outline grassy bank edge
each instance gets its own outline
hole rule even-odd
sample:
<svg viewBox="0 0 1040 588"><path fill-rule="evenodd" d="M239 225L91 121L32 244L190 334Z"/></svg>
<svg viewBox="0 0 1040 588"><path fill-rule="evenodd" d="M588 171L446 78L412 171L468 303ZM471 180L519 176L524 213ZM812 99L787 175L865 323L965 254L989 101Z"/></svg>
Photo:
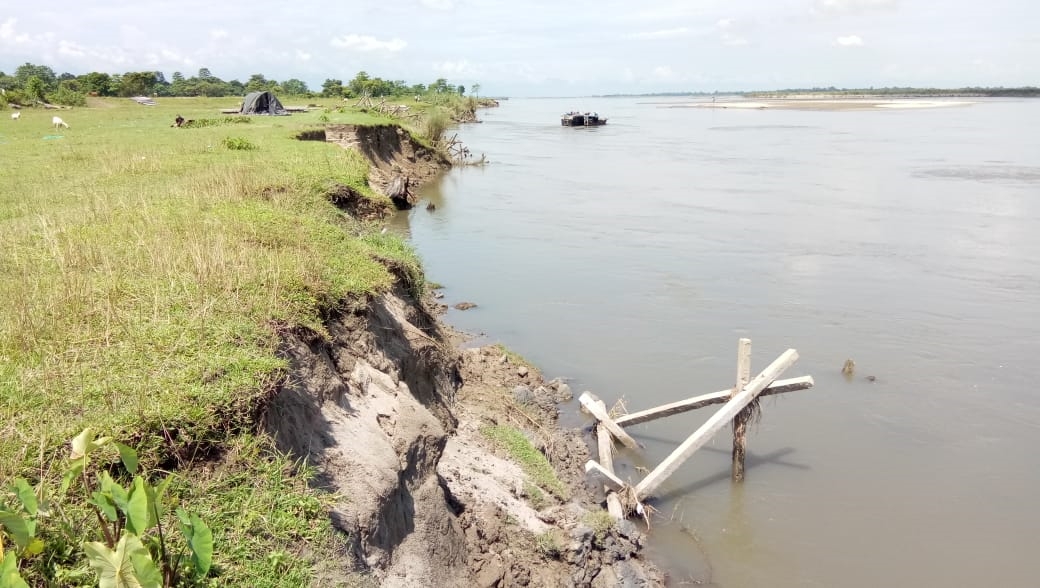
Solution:
<svg viewBox="0 0 1040 588"><path fill-rule="evenodd" d="M345 539L333 530L324 507L331 498L309 487L313 469L278 452L257 426L263 406L288 372L276 353L280 331L300 324L320 333L327 314L357 307L395 282L389 265L412 277L421 291L423 277L418 257L402 239L350 218L331 205L326 195L338 185L348 185L369 198L378 199L367 183L367 164L356 154L330 145L293 140L297 132L329 122L386 123L361 111L318 112L239 125L170 130L174 115L203 120L218 100L166 100L156 109L108 102L64 116L73 126L60 134L38 130L46 113L27 112L16 129L4 128L2 184L11 188L0 194L0 237L8 246L0 256L0 296L17 302L0 310L0 423L0 486L7 487L16 475L28 478L38 489L53 485L71 435L88 425L137 447L150 469L180 471L179 497L212 526L218 547L210 585L299 586L315 581L323 562L346 556ZM35 585L93 585L94 577L73 550L47 550L23 561L28 580ZM83 541L97 538L85 507L70 522ZM339 580L365 581L334 570ZM52 533L48 547L62 539ZM228 148L248 143L253 149Z"/></svg>

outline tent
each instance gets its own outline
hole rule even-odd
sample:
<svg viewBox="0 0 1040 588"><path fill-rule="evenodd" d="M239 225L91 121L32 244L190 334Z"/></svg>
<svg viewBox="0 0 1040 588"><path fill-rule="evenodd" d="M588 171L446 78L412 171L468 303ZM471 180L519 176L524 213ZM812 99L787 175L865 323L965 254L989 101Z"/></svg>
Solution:
<svg viewBox="0 0 1040 588"><path fill-rule="evenodd" d="M288 113L278 99L269 91L253 92L246 95L240 110L240 114L261 115L287 115Z"/></svg>

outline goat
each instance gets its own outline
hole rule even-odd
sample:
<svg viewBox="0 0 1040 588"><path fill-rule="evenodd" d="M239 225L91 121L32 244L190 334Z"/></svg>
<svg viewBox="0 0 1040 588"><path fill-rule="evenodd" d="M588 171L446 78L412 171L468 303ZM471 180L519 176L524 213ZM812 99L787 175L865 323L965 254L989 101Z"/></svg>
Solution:
<svg viewBox="0 0 1040 588"><path fill-rule="evenodd" d="M59 117L55 115L52 119L52 123L55 129L60 128L58 127L70 128L68 124Z"/></svg>
<svg viewBox="0 0 1040 588"><path fill-rule="evenodd" d="M11 119L14 120L18 120L20 117L21 113L19 112L15 112L11 114Z"/></svg>

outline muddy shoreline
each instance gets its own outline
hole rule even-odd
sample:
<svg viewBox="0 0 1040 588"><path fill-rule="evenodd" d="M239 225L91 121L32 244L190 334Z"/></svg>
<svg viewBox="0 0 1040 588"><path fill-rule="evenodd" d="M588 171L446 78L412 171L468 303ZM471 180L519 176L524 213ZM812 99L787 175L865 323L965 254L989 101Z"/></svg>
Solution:
<svg viewBox="0 0 1040 588"><path fill-rule="evenodd" d="M605 518L600 496L587 485L582 467L590 452L581 431L560 427L558 404L572 399L566 382L545 379L535 367L498 346L466 348L467 337L441 322L442 307L430 293L416 299L417 285L403 274L394 289L329 316L320 333L301 328L285 334L280 353L290 363L290 375L269 409L266 426L281 448L319 467L321 485L337 497L331 515L334 525L349 537L349 550L339 562L325 562L318 583L363 586L561 586L662 586L665 576L642 556L645 537L635 523ZM339 129L328 139L366 154L375 168L415 177L415 187L446 167L443 159L415 148L414 140L401 130ZM545 478L532 473L524 450L549 464L554 475ZM515 436L508 443L496 436L503 433Z"/></svg>

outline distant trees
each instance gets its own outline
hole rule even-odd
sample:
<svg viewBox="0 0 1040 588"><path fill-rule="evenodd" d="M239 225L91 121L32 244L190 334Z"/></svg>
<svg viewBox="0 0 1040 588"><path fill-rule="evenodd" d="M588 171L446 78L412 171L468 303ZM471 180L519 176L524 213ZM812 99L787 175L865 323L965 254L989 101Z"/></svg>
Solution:
<svg viewBox="0 0 1040 588"><path fill-rule="evenodd" d="M153 95L156 86L160 82L155 72L127 72L121 78L117 94L124 97Z"/></svg>
<svg viewBox="0 0 1040 588"><path fill-rule="evenodd" d="M111 77L108 73L95 72L91 72L81 76L77 79L80 88L83 92L90 93L102 96L110 95L111 91Z"/></svg>
<svg viewBox="0 0 1040 588"><path fill-rule="evenodd" d="M252 74L245 83L235 80L225 81L213 75L209 68L201 67L194 76L188 77L182 71L174 71L169 78L161 71L137 71L120 73L91 72L79 75L66 72L58 76L49 66L26 63L17 68L11 76L0 71L0 87L7 91L6 102L31 103L38 100L70 105L83 105L87 95L102 96L201 96L205 97L240 96L250 91L272 91L289 95L306 96L312 93L305 81L292 77L280 83L260 73ZM428 85L420 83L410 85L402 80L388 80L360 71L345 84L341 79L327 78L321 86L320 93L323 97L333 98L369 96L376 97L390 96L399 97L404 96L465 95L465 86L450 84L446 78L440 78ZM480 87L478 83L471 86L471 94L478 94Z"/></svg>
<svg viewBox="0 0 1040 588"><path fill-rule="evenodd" d="M280 86L283 93L291 95L301 95L299 96L310 94L306 83L298 79L292 78L282 82Z"/></svg>
<svg viewBox="0 0 1040 588"><path fill-rule="evenodd" d="M343 96L344 89L342 80L328 78L323 84L321 94L324 97L334 97L338 98Z"/></svg>

